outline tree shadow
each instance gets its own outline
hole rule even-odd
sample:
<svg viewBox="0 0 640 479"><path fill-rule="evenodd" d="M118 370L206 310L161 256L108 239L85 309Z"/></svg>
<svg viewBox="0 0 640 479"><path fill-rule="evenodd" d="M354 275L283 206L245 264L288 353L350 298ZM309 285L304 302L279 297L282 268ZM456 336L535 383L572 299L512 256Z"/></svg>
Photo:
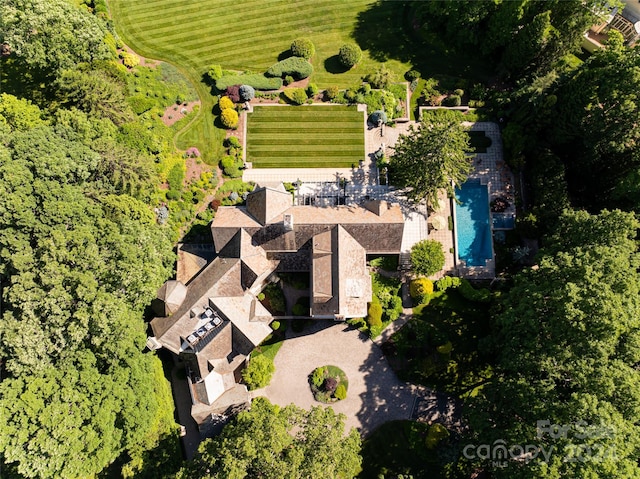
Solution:
<svg viewBox="0 0 640 479"><path fill-rule="evenodd" d="M340 61L339 56L337 54L327 58L324 62L324 66L326 71L333 74L339 74L347 72L351 68L344 66Z"/></svg>
<svg viewBox="0 0 640 479"><path fill-rule="evenodd" d="M459 51L444 43L435 31L430 30L414 17L413 4L408 2L391 2L379 0L369 8L359 13L353 35L356 41L363 50L367 50L370 57L380 63L392 59L412 64L414 69L418 70L424 78L432 77L442 79L449 77L463 78L478 81L488 81L493 74L490 62L479 56L466 51Z"/></svg>
<svg viewBox="0 0 640 479"><path fill-rule="evenodd" d="M283 51L278 55L277 60L280 61L284 60L293 56L291 50L289 49Z"/></svg>

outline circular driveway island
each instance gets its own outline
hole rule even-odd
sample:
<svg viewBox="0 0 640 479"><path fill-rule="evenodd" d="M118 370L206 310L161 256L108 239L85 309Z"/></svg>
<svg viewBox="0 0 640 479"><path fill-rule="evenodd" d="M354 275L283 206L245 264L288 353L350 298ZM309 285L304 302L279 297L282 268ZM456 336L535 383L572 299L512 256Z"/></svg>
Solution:
<svg viewBox="0 0 640 479"><path fill-rule="evenodd" d="M276 371L268 387L252 392L252 396L266 396L272 403L284 406L292 403L305 409L323 404L314 400L309 384L309 376L315 368L328 364L337 366L345 372L349 381L347 398L330 405L336 412L346 415L346 428L357 427L363 435L367 435L384 422L399 419L407 419L411 417L415 398L419 395L416 388L398 379L378 346L363 334L344 323L336 323L332 321L316 320L300 334L287 330L287 337L275 358Z"/></svg>

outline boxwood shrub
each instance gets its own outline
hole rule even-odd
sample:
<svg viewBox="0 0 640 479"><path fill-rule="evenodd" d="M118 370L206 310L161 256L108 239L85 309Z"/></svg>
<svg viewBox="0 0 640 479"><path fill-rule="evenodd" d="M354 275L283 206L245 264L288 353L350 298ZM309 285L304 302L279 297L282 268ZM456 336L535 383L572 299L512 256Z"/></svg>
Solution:
<svg viewBox="0 0 640 479"><path fill-rule="evenodd" d="M240 74L236 75L225 75L216 81L216 88L221 91L226 90L228 86L237 85L249 85L258 90L277 90L282 87L282 79L278 78L269 78L262 74Z"/></svg>
<svg viewBox="0 0 640 479"><path fill-rule="evenodd" d="M302 57L290 57L281 61L280 61L273 65L266 71L265 75L271 77L281 77L289 75L298 80L306 78L313 73L313 67L307 60Z"/></svg>

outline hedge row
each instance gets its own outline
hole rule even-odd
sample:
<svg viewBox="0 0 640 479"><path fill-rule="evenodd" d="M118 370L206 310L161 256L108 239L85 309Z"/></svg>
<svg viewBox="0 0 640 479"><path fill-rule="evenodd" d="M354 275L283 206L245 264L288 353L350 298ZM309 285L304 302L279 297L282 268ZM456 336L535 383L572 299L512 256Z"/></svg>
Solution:
<svg viewBox="0 0 640 479"><path fill-rule="evenodd" d="M313 72L313 66L305 59L301 57L289 57L289 58L282 60L273 65L266 71L265 75L272 77L281 77L289 75L293 77L294 79L299 80L309 77Z"/></svg>
<svg viewBox="0 0 640 479"><path fill-rule="evenodd" d="M236 85L248 85L257 90L277 90L282 87L282 79L278 78L269 78L261 74L241 74L236 75L226 75L216 81L216 88L221 91L226 90L229 86Z"/></svg>

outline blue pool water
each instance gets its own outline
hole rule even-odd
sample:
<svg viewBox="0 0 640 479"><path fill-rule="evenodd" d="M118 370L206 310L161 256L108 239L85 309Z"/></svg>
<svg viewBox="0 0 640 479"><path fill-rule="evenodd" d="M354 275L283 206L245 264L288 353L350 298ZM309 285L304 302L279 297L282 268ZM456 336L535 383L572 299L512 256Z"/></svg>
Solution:
<svg viewBox="0 0 640 479"><path fill-rule="evenodd" d="M490 224L490 217L487 186L479 183L465 182L460 189L456 189L456 196L460 203L455 205L456 217L457 245L458 257L466 262L466 266L484 266L487 259L492 259L492 236Z"/></svg>

